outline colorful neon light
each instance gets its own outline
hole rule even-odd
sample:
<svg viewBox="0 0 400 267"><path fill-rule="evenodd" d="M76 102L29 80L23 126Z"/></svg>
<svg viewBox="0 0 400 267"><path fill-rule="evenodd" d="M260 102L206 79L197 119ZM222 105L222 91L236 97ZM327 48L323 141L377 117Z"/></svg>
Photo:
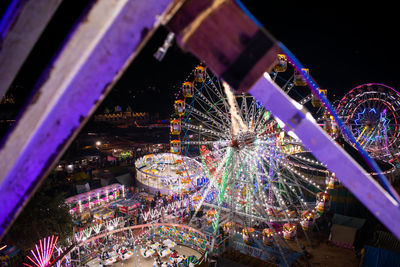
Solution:
<svg viewBox="0 0 400 267"><path fill-rule="evenodd" d="M380 128L379 133L381 134L376 133L376 130L374 129L367 131L369 127L368 125L364 127L364 128L361 132L359 128L355 129L357 133L357 143L361 138L365 144L372 142L376 142L380 140L386 140L385 135L389 129L388 126L390 120L386 118L386 109L385 109L380 113L379 114L379 124ZM370 108L366 114L367 109L365 107L361 113L360 111L357 115L357 119L353 121L357 126L361 126L363 121L365 120L365 116L368 116L370 112L371 113L377 114L378 113L375 108ZM371 133L367 136L364 136L364 132Z"/></svg>
<svg viewBox="0 0 400 267"><path fill-rule="evenodd" d="M25 266L34 267L48 267L50 263L50 261L54 251L54 249L58 240L58 236L52 236L39 240L39 247L36 243L35 247L35 251L31 249L31 253L33 257L33 259L29 256L26 257L35 265L24 263Z"/></svg>

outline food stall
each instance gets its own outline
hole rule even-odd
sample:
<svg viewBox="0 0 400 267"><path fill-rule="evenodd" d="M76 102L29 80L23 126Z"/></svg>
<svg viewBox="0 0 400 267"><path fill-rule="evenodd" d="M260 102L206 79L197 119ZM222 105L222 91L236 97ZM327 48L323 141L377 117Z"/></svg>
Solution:
<svg viewBox="0 0 400 267"><path fill-rule="evenodd" d="M140 203L138 200L134 199L128 199L117 203L118 212L119 211L125 214L130 215L135 212L138 207L140 207Z"/></svg>
<svg viewBox="0 0 400 267"><path fill-rule="evenodd" d="M125 195L125 190L123 185L116 183L107 186L96 189L83 193L70 197L65 200L65 203L69 205L71 214L76 215L96 208L102 205L112 203L116 201L124 199Z"/></svg>
<svg viewBox="0 0 400 267"><path fill-rule="evenodd" d="M115 211L111 209L107 208L97 210L93 215L93 218L100 221L105 221L105 220L113 218L115 214Z"/></svg>

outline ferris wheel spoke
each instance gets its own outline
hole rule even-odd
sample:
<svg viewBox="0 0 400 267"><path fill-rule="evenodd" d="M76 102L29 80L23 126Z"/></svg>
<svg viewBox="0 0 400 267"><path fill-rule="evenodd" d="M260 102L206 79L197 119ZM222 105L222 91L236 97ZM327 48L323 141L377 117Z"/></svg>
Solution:
<svg viewBox="0 0 400 267"><path fill-rule="evenodd" d="M304 194L302 190L304 190L308 192L312 195L315 195L315 192L313 192L306 187L299 183L298 179L292 179L292 182L293 180L295 186L294 187L290 185L289 184L289 188L293 191L294 195L298 198L300 204L304 210L308 209L308 205L306 203L304 199ZM295 174L291 173L289 173L293 176ZM297 188L297 193L296 191Z"/></svg>
<svg viewBox="0 0 400 267"><path fill-rule="evenodd" d="M294 73L286 82L281 88L284 90L286 94L288 94L294 86L293 84L294 78Z"/></svg>
<svg viewBox="0 0 400 267"><path fill-rule="evenodd" d="M284 183L281 183L280 186L281 187L279 190L280 195L284 195L286 196L285 201L286 199L286 207L288 211L291 208L296 208L297 205L295 205L293 195L291 190L289 190L288 185L285 181Z"/></svg>
<svg viewBox="0 0 400 267"><path fill-rule="evenodd" d="M221 127L219 128L214 126L214 122L212 121L207 121L203 120L203 123L199 126L201 130L199 133L202 134L211 133L218 136L228 138L232 137L231 136L225 127Z"/></svg>
<svg viewBox="0 0 400 267"><path fill-rule="evenodd" d="M223 121L219 122L220 118L212 115L211 112L202 112L196 108L192 106L187 106L189 107L186 107L192 116L196 116L196 119L197 117L199 121L203 121L205 119L212 122L222 128L227 129L226 123Z"/></svg>
<svg viewBox="0 0 400 267"><path fill-rule="evenodd" d="M184 145L211 145L215 144L216 141L182 141L181 143Z"/></svg>
<svg viewBox="0 0 400 267"><path fill-rule="evenodd" d="M204 129L204 128L199 126L190 124L183 122L181 123L182 127L194 132L194 133L199 134L199 133L203 136L205 136L211 139L212 139L213 136L222 137L226 137L222 133L208 129Z"/></svg>
<svg viewBox="0 0 400 267"><path fill-rule="evenodd" d="M229 110L229 105L226 100L223 93L223 89L220 83L219 82L217 86L215 83L211 83L211 90L207 90L207 92L214 92L217 97L217 99L222 101L226 110ZM208 85L207 86L208 88Z"/></svg>
<svg viewBox="0 0 400 267"><path fill-rule="evenodd" d="M247 107L244 111L242 110L243 104L244 103L246 103L246 101L243 96L238 96L233 98L234 102L233 100L234 110L236 111L240 121L243 123L242 128L245 128L247 130L248 126L249 128L249 123ZM241 104L238 103L238 99L241 99ZM233 111L232 109L231 112ZM243 130L245 129L241 129Z"/></svg>
<svg viewBox="0 0 400 267"><path fill-rule="evenodd" d="M256 105L255 101L251 101L250 106L250 107L247 112L246 120L248 125L248 129L249 127L250 131L254 131L256 125L259 118L259 114L261 109L257 109L257 105ZM247 99L246 102L247 104Z"/></svg>
<svg viewBox="0 0 400 267"><path fill-rule="evenodd" d="M282 198L282 196L279 191L279 189L277 189L275 183L271 184L271 190L274 196L279 204L280 207L282 211L286 221L290 221L288 217L287 209L288 211L288 209L286 201Z"/></svg>
<svg viewBox="0 0 400 267"><path fill-rule="evenodd" d="M260 122L261 118L262 120L263 113L266 111L262 108L257 108L257 103L255 99L252 99L249 113L251 114L249 118L248 119L249 122L251 122L251 126L249 123L249 128L253 129L252 130L252 131L256 131L257 127Z"/></svg>
<svg viewBox="0 0 400 267"><path fill-rule="evenodd" d="M284 166L284 169L292 174L294 178L294 175L312 186L317 189L320 189L319 185L315 184L312 180L308 178L304 175L300 173L300 172L296 170L288 164Z"/></svg>
<svg viewBox="0 0 400 267"><path fill-rule="evenodd" d="M216 93L219 91L215 91L211 89L207 90L204 90L204 96L209 100L211 100L214 105L221 104L218 106L222 106L220 108L221 112L224 112L229 111L229 105L226 101L224 97L221 97L219 93ZM209 88L207 85L206 88ZM214 94L211 94L212 93Z"/></svg>
<svg viewBox="0 0 400 267"><path fill-rule="evenodd" d="M249 127L249 123L248 125L250 115L249 112L247 105L247 101L245 99L243 95L239 96L237 96L236 99L240 98L241 100L239 105L239 103L237 104L239 112L239 113L243 115L242 118L243 122Z"/></svg>
<svg viewBox="0 0 400 267"><path fill-rule="evenodd" d="M311 94L308 95L298 102L302 105L304 105L310 101L311 101L313 95Z"/></svg>
<svg viewBox="0 0 400 267"><path fill-rule="evenodd" d="M223 121L229 122L230 120L230 118L226 115L227 110L224 111L218 108L218 106L209 101L200 91L196 89L199 96L199 98L198 99L205 103L207 106L208 104L209 109L213 109ZM207 109L206 110L207 112Z"/></svg>
<svg viewBox="0 0 400 267"><path fill-rule="evenodd" d="M298 182L298 178L296 177L295 176L295 174L291 173L290 174L294 176L293 178L293 181L295 181L296 187L293 188L297 188L299 193L298 192L297 196L302 206L307 206L306 202L304 201L304 197L303 190L305 193L305 191L309 193L311 195L316 196L316 193L308 188L302 184Z"/></svg>
<svg viewBox="0 0 400 267"><path fill-rule="evenodd" d="M203 112L201 113L205 113L215 121L216 121L222 124L228 124L229 126L229 121L227 117L222 114L217 108L215 104L211 104L211 102L204 101L200 98L195 101L196 103Z"/></svg>
<svg viewBox="0 0 400 267"><path fill-rule="evenodd" d="M194 117L199 121L204 121L204 120L212 122L212 124L220 128L215 128L218 129L220 131L225 132L229 131L229 130L228 126L219 122L215 120L215 117L211 117L208 113L203 113L191 106L189 106L188 109L192 112L192 116L196 116Z"/></svg>
<svg viewBox="0 0 400 267"><path fill-rule="evenodd" d="M252 106L253 106L255 111L254 113L255 115L254 120L253 129L256 129L259 123L263 120L265 115L264 114L268 112L263 108L258 108L257 105L257 101L255 100L253 101L252 102Z"/></svg>
<svg viewBox="0 0 400 267"><path fill-rule="evenodd" d="M205 101L196 101L196 105L198 110L203 110L202 114L208 114L206 115L212 119L212 120L217 122L221 124L229 124L229 121L226 121L226 117L225 119L221 114L217 113L220 112L214 108L209 106Z"/></svg>
<svg viewBox="0 0 400 267"><path fill-rule="evenodd" d="M256 179L258 187L258 194L253 195L256 196L260 206L260 207L263 213L265 214L265 210L268 208L272 208L268 205L268 199L263 189L263 183L262 178L266 176L265 170L264 172L258 172L256 176ZM253 164L256 165L259 161L260 163L260 158L255 152L253 158L254 159Z"/></svg>

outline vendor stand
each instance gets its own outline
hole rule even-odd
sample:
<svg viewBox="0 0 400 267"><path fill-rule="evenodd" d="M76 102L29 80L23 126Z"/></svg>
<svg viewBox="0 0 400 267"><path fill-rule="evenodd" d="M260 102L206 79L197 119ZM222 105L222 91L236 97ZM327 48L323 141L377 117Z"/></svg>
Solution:
<svg viewBox="0 0 400 267"><path fill-rule="evenodd" d="M80 194L68 198L64 201L70 208L70 213L74 215L79 214L86 211L94 209L103 205L113 203L119 200L122 200L125 196L124 186L120 184L117 183L96 189Z"/></svg>
<svg viewBox="0 0 400 267"><path fill-rule="evenodd" d="M114 210L107 208L97 210L93 215L93 218L100 221L104 221L108 219L114 218L115 212Z"/></svg>
<svg viewBox="0 0 400 267"><path fill-rule="evenodd" d="M117 205L118 211L122 213L127 215L131 215L134 213L136 213L136 210L139 206L140 208L140 203L138 200L134 199L128 199L117 203Z"/></svg>

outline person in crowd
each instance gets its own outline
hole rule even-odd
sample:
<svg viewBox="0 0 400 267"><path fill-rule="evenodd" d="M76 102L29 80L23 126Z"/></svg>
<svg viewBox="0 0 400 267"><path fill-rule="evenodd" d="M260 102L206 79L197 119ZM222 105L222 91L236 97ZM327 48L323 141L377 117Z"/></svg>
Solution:
<svg viewBox="0 0 400 267"><path fill-rule="evenodd" d="M171 254L169 255L173 258L177 258L178 256L178 254L176 250L173 250Z"/></svg>

